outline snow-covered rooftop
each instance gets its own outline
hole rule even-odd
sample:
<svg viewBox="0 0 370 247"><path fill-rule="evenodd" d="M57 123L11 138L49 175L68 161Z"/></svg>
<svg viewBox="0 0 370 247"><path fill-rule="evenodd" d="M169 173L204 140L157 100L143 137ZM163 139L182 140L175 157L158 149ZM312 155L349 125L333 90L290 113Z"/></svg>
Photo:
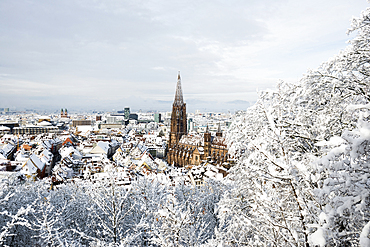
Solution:
<svg viewBox="0 0 370 247"><path fill-rule="evenodd" d="M183 144L199 146L203 146L204 144L204 138L200 135L183 135L180 140L179 143L179 144Z"/></svg>

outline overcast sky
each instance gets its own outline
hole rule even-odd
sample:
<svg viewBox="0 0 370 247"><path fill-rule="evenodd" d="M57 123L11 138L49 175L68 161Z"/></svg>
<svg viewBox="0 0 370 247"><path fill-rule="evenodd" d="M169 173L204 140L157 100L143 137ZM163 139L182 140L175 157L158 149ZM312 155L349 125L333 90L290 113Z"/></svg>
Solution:
<svg viewBox="0 0 370 247"><path fill-rule="evenodd" d="M353 16L357 16L370 5L364 0L206 0L177 1L173 0L93 0L0 0L0 107L9 107L15 109L46 109L59 111L63 107L72 112L76 110L119 110L128 105L134 110L170 110L174 97L178 71L181 72L183 94L188 110L221 111L243 109L258 98L256 91L274 87L279 80L297 82L309 68L315 68L346 47L351 36L345 35Z"/></svg>

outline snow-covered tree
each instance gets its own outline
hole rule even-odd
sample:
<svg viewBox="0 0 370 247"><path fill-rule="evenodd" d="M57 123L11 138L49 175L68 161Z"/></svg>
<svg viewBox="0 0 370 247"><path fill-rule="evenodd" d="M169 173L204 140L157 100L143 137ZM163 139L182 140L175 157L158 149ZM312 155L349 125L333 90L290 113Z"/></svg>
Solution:
<svg viewBox="0 0 370 247"><path fill-rule="evenodd" d="M119 243L125 240L125 238L133 223L129 217L135 205L130 202L130 190L126 190L126 188L118 186L116 182L116 176L112 173L110 177L105 180L94 183L90 185L86 192L90 199L89 204L86 206L89 211L91 216L91 220L94 220L94 224L91 225L90 231L93 230L94 234L85 233L88 235L96 237L100 241L108 243Z"/></svg>
<svg viewBox="0 0 370 247"><path fill-rule="evenodd" d="M308 233L307 224L314 222L316 206L311 191L313 187L310 176L309 155L306 151L312 144L303 138L295 137L305 133L297 133L293 124L286 123L294 121L291 112L290 95L287 85L281 84L278 92L268 92L262 93L258 102L235 120L228 137L231 144L230 149L231 154L239 160L231 172L228 179L236 184L231 193L226 194L220 204L220 214L223 225L220 231L225 245L240 245L244 244L255 245L266 243L271 243L276 246L285 245L303 246L308 244Z"/></svg>
<svg viewBox="0 0 370 247"><path fill-rule="evenodd" d="M153 227L153 234L152 243L162 246L199 246L206 243L210 239L214 238L215 234L215 230L218 226L217 211L217 204L224 189L221 184L211 180L207 180L205 185L199 188L194 188L190 186L182 185L176 186L168 196L166 201L158 207L158 211L154 214L155 218L155 227Z"/></svg>
<svg viewBox="0 0 370 247"><path fill-rule="evenodd" d="M321 158L318 162L318 169L325 179L320 181L320 187L315 192L323 209L320 215L320 220L317 225L317 229L310 237L312 243L321 245L338 246L369 246L370 242L369 228L370 216L370 152L370 122L360 119L357 128L351 131L344 131L341 137L333 137L328 141L317 143L329 149L328 154Z"/></svg>
<svg viewBox="0 0 370 247"><path fill-rule="evenodd" d="M313 224L322 221L321 210L326 204L315 196L314 191L321 186L320 182L328 176L316 168L315 161L329 151L316 144L328 140L334 136L340 136L356 127L359 112L347 112L347 105L365 105L369 103L369 40L370 10L366 10L359 19L354 20L350 32L357 30L358 35L343 52L321 65L318 69L309 71L298 84L279 83L276 91L261 92L258 102L235 119L228 134L229 152L237 160L228 179L234 186L230 193L226 193L220 203L220 213L221 225L219 229L218 240L226 245L261 245L282 246L286 245L301 246L309 246L309 235L314 231Z"/></svg>
<svg viewBox="0 0 370 247"><path fill-rule="evenodd" d="M30 225L28 219L32 210L32 205L36 198L35 195L35 188L32 183L28 183L27 181L20 181L15 173L8 176L2 176L0 179L0 187L2 188L0 191L0 242L2 246L24 246L28 243L32 242L31 236L33 235L33 231L29 229Z"/></svg>

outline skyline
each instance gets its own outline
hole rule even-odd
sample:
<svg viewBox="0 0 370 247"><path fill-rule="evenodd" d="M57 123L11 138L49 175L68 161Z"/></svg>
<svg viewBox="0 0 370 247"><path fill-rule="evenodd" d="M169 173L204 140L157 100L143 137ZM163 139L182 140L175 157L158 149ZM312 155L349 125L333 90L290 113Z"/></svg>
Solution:
<svg viewBox="0 0 370 247"><path fill-rule="evenodd" d="M127 106L134 110L149 110L170 111L174 97L178 70L181 74L184 98L189 112L197 110L224 111L246 108L257 99L256 91L274 87L278 81L297 82L308 69L314 69L346 47L346 43L353 35L347 36L346 31L349 27L353 16L358 17L369 5L366 0L314 1L218 1L208 2L190 1L168 2L163 0L134 2L104 1L61 1L53 2L4 0L0 4L0 107L23 109L31 108L48 110L64 108L80 110L120 110Z"/></svg>

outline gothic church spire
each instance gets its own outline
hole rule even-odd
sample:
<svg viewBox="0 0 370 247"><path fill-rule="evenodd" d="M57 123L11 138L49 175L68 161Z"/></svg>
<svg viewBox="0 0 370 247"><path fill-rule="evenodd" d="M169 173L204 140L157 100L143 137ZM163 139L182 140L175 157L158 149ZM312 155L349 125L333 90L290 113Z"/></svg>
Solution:
<svg viewBox="0 0 370 247"><path fill-rule="evenodd" d="M178 77L176 89L174 104L175 105L179 106L184 104L183 97L182 89L181 87L181 83L180 70L178 73Z"/></svg>
<svg viewBox="0 0 370 247"><path fill-rule="evenodd" d="M221 125L219 121L218 125L218 129L216 133L216 136L222 137L222 134Z"/></svg>
<svg viewBox="0 0 370 247"><path fill-rule="evenodd" d="M181 80L180 73L178 73L178 77L176 89L175 97L172 108L171 121L170 135L168 144L169 152L167 158L167 162L170 164L178 162L174 157L176 148L182 136L187 134L187 126L186 107L186 103L184 103L182 91L181 86Z"/></svg>

